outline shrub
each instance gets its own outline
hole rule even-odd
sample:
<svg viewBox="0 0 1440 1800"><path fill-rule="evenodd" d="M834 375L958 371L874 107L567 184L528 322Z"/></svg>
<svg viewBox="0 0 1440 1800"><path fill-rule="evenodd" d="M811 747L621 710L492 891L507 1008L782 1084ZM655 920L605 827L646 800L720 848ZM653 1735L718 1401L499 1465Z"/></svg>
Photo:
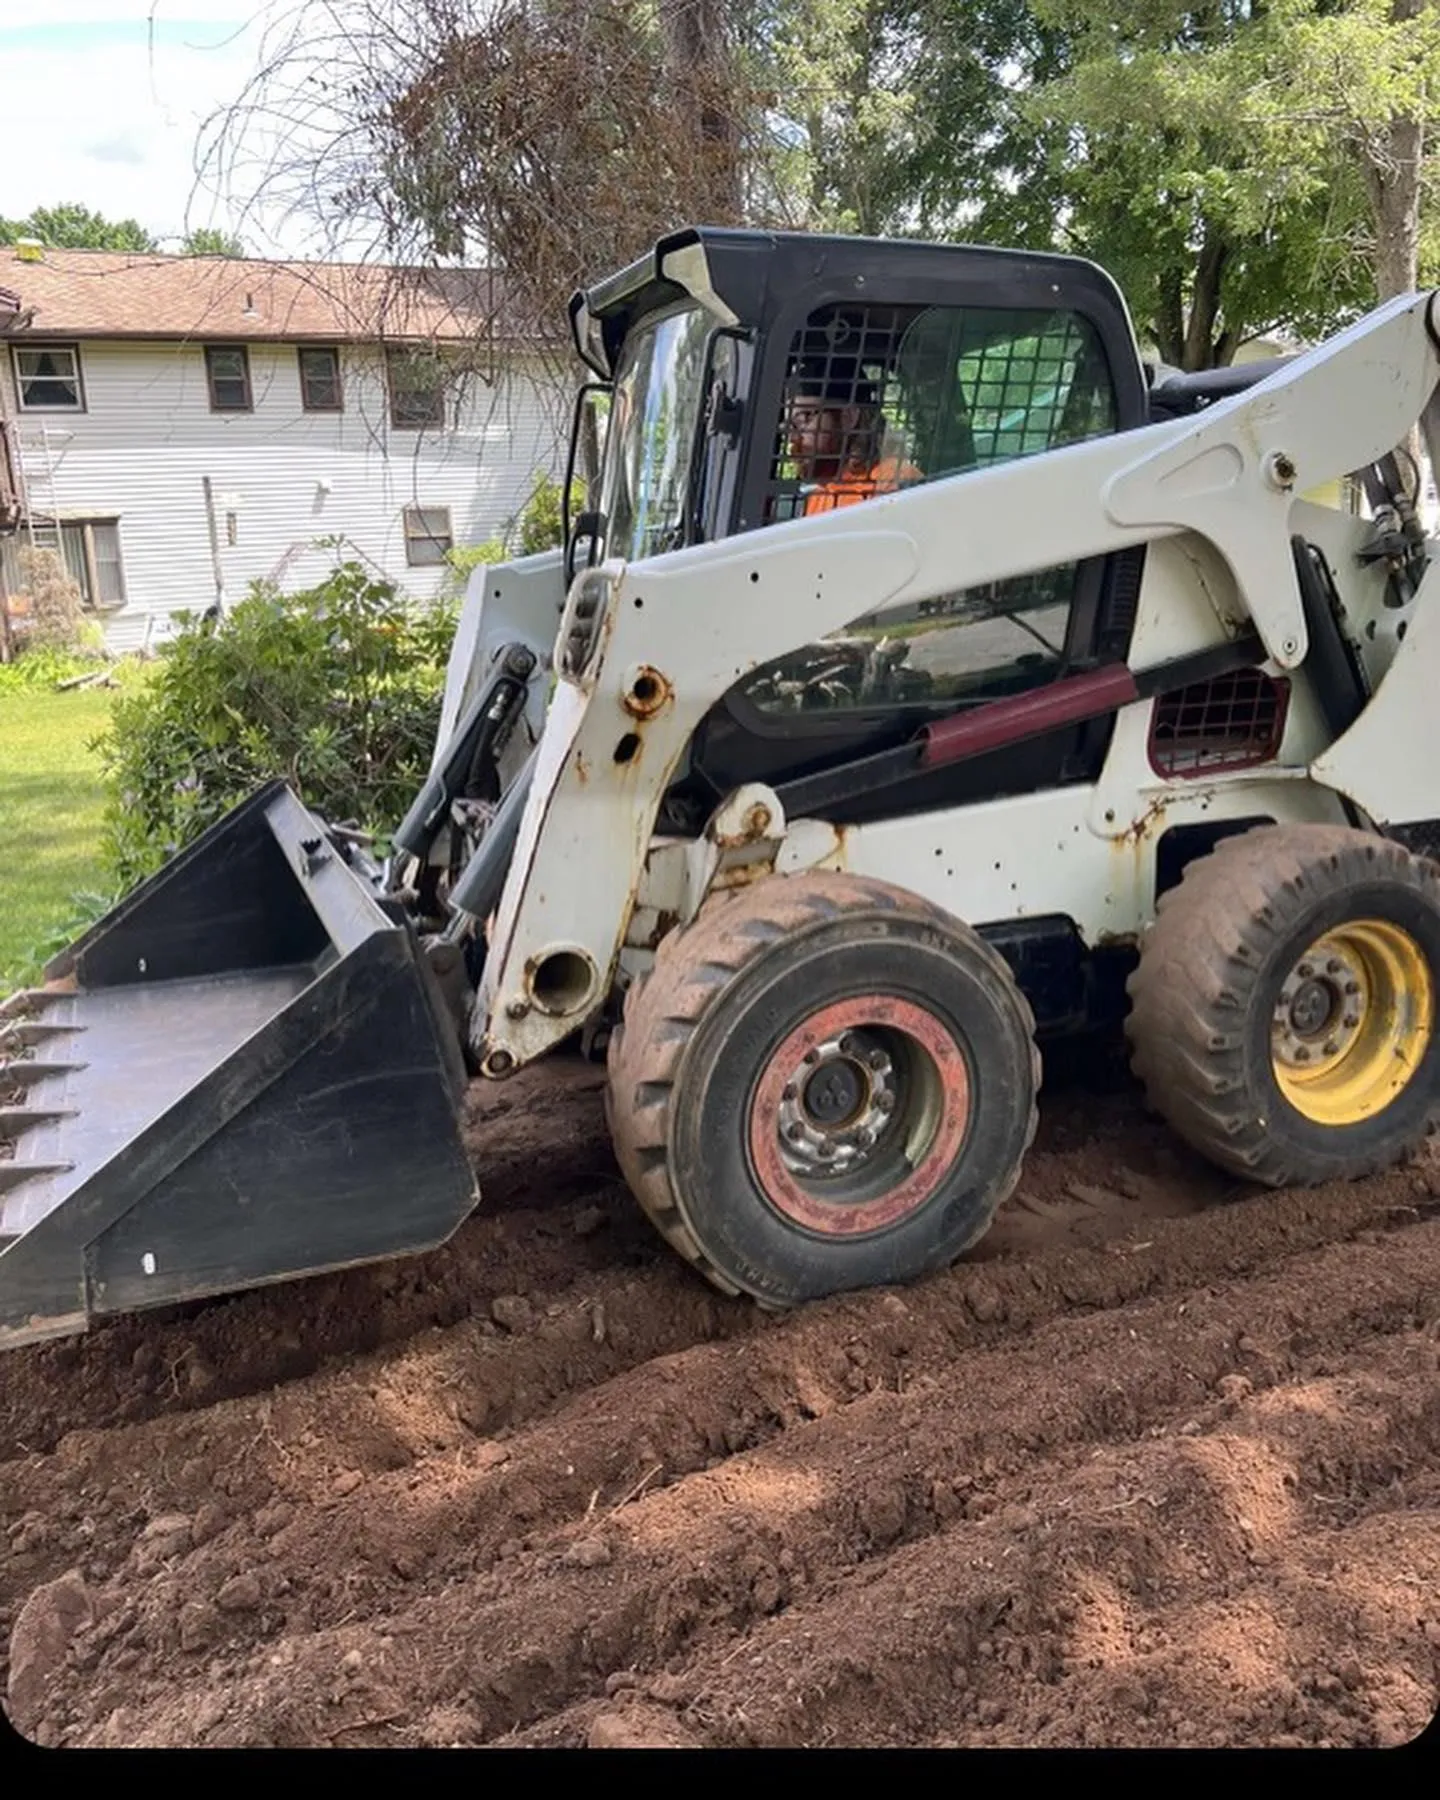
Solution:
<svg viewBox="0 0 1440 1800"><path fill-rule="evenodd" d="M19 562L23 589L30 599L30 616L26 645L37 648L68 650L77 647L83 640L86 622L83 615L81 590L67 570L60 554L53 549L27 547L19 551Z"/></svg>
<svg viewBox="0 0 1440 1800"><path fill-rule="evenodd" d="M492 565L506 560L508 553L503 538L495 537L480 544L457 546L446 552L447 574L442 585L442 594L449 599L463 597L472 572L477 566Z"/></svg>
<svg viewBox="0 0 1440 1800"><path fill-rule="evenodd" d="M188 619L158 658L142 691L117 697L108 732L97 743L108 783L104 852L112 875L127 890L269 778L287 779L310 807L334 822L351 821L383 838L402 818L429 768L455 619L449 604L414 606L355 562L344 562L312 590L286 595L263 583L218 621Z"/></svg>
<svg viewBox="0 0 1440 1800"><path fill-rule="evenodd" d="M0 663L0 693L51 689L63 680L103 672L109 666L105 657L81 655L73 652L38 646L24 648L11 663Z"/></svg>
<svg viewBox="0 0 1440 1800"><path fill-rule="evenodd" d="M521 516L520 529L521 554L526 555L536 554L562 545L562 515L561 510L562 484L551 480L538 471L533 482L531 492Z"/></svg>

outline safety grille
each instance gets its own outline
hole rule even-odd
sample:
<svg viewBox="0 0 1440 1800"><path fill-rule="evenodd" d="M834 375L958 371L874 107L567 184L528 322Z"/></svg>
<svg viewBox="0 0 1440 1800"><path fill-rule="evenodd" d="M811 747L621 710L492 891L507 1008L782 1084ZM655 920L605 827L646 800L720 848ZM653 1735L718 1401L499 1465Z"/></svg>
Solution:
<svg viewBox="0 0 1440 1800"><path fill-rule="evenodd" d="M792 339L779 427L769 470L766 517L771 522L837 507L962 470L992 465L1114 430L1115 401L1103 352L1088 320L1066 310L874 305L832 305L810 316Z"/></svg>
<svg viewBox="0 0 1440 1800"><path fill-rule="evenodd" d="M1167 778L1185 778L1265 764L1276 756L1282 740L1289 693L1289 683L1271 678L1258 669L1242 669L1159 696L1155 704L1149 743L1149 762L1156 773Z"/></svg>

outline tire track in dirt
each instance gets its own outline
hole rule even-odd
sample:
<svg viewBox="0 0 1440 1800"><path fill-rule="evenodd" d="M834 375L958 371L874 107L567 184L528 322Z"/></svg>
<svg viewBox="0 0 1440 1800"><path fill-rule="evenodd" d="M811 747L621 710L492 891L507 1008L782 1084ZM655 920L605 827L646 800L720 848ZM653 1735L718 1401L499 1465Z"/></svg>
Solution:
<svg viewBox="0 0 1440 1800"><path fill-rule="evenodd" d="M424 1256L103 1322L85 1336L6 1353L0 1385L0 1457L51 1449L67 1433L206 1409L222 1400L287 1384L352 1357L487 1313L495 1299L544 1293L551 1301L584 1277L606 1269L668 1268L677 1294L695 1284L635 1205L616 1167L602 1111L603 1072L577 1058L557 1057L502 1084L475 1083L466 1101L464 1131L482 1189L480 1208L445 1247ZM1193 1214L1235 1190L1155 1124L1141 1119L1133 1087L1115 1093L1049 1095L1021 1191L968 1261L1010 1260L1067 1240L1093 1247L1123 1234L1143 1218ZM736 1304L736 1329L761 1323L743 1303Z"/></svg>
<svg viewBox="0 0 1440 1800"><path fill-rule="evenodd" d="M465 1521L471 1560L633 1487L667 1482L870 1392L942 1374L971 1349L1026 1333L1068 1311L1109 1308L1157 1292L1182 1292L1213 1275L1255 1272L1302 1249L1413 1217L1417 1197L1397 1182L1261 1198L1226 1212L1155 1222L1137 1248L1057 1249L1010 1266L961 1267L905 1293L844 1298L765 1325L749 1307L717 1296L670 1259L628 1278L605 1271L543 1307L513 1298L502 1314L508 1331L483 1318L389 1346L263 1394L120 1430L71 1436L58 1455L0 1471L0 1525L11 1534L12 1556L0 1582L0 1630L17 1595L80 1555L92 1579L109 1579L149 1520L187 1512L207 1538L275 1502L302 1515L285 1533L296 1558L323 1564L343 1545L351 1565L347 1601L381 1587L393 1562L413 1573L448 1551L450 1516ZM107 1519L102 1545L77 1544L73 1524L97 1511ZM443 1500L436 1517L417 1520L412 1494L433 1489ZM523 1430L559 1407L547 1432ZM337 1487L355 1488L337 1511Z"/></svg>
<svg viewBox="0 0 1440 1800"><path fill-rule="evenodd" d="M679 1740L710 1747L1107 1744L1204 1745L1343 1743L1388 1747L1411 1740L1433 1717L1440 1691L1440 1492L1433 1473L1440 1419L1434 1338L1410 1335L1360 1354L1344 1376L1303 1379L1230 1406L1206 1431L1030 1463L996 1492L987 1518L963 1522L836 1579L816 1603L763 1622L720 1652L708 1650L655 1681L636 1671L610 1683L611 1693L497 1742L532 1746ZM1416 1382L1417 1353L1428 1348L1428 1368Z"/></svg>
<svg viewBox="0 0 1440 1800"><path fill-rule="evenodd" d="M481 1471L467 1506L434 1481L409 1510L396 1486L369 1494L363 1518L395 1517L412 1540L425 1515L449 1548L419 1569L390 1570L366 1593L316 1589L313 1533L282 1528L267 1552L239 1520L215 1542L190 1550L172 1519L168 1558L156 1531L96 1597L106 1610L59 1681L40 1735L67 1741L198 1742L197 1705L208 1710L207 1742L309 1742L456 1735L489 1741L603 1692L607 1677L660 1669L676 1656L726 1656L767 1615L800 1616L848 1570L932 1546L997 1504L1006 1484L1041 1469L1040 1492L1084 1481L1078 1443L1105 1455L1177 1420L1197 1433L1223 1382L1264 1389L1433 1315L1440 1273L1440 1223L1415 1224L1364 1242L1292 1254L1252 1281L1197 1288L1193 1263L1212 1276L1227 1258L1256 1266L1256 1231L1203 1245L1206 1218L1163 1222L1173 1241L1152 1270L1134 1256L1071 1253L1046 1283L1033 1268L967 1270L908 1293L828 1304L766 1337L691 1351L639 1371L652 1401L672 1382L673 1420L636 1412L635 1376L616 1379L510 1442L508 1464ZM790 1347L789 1402L760 1448L705 1443L721 1358L748 1365ZM573 1460L608 1428L609 1446L664 1429L681 1468L660 1470L674 1485L638 1494L597 1524L578 1514L583 1481ZM822 1340L833 1349L890 1333L886 1354L905 1381L854 1399L837 1367L807 1405L800 1392ZM1333 1226L1339 1194L1256 1202L1251 1225L1286 1223L1271 1253L1293 1249L1293 1232ZM508 1545L486 1573L466 1550L492 1509L491 1539L525 1485L543 1498L528 1541ZM1432 1352L1419 1425L1406 1413L1414 1456L1434 1453L1440 1426ZM729 1392L772 1397L785 1369L743 1370ZM1001 1301L993 1348L979 1348L975 1298ZM717 1466L686 1471L683 1437ZM1388 1346L1369 1356L1382 1392ZM568 1487L550 1459L568 1456ZM374 1709L388 1692L392 1711L382 1722ZM555 1504L543 1506L547 1470Z"/></svg>

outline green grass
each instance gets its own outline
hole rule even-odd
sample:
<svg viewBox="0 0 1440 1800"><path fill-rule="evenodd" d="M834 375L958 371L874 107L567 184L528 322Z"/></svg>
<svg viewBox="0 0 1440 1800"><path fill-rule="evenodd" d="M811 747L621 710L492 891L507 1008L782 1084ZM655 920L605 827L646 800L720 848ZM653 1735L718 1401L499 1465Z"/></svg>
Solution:
<svg viewBox="0 0 1440 1800"><path fill-rule="evenodd" d="M87 746L105 727L116 690L92 689L69 692L11 692L0 694L0 997L37 978L47 940L77 916L76 894L98 890L104 885L99 846L104 798L99 761Z"/></svg>

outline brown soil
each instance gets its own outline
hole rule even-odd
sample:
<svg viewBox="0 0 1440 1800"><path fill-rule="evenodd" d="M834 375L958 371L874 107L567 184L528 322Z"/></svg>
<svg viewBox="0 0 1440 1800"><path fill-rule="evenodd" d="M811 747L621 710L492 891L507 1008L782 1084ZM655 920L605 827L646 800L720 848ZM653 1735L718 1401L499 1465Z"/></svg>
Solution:
<svg viewBox="0 0 1440 1800"><path fill-rule="evenodd" d="M911 1289L840 1299L776 1320L713 1293L654 1234L620 1184L603 1125L598 1070L540 1070L472 1102L483 1208L445 1250L426 1258L113 1323L86 1338L8 1354L0 1394L0 1630L12 1721L31 1740L61 1746L1395 1746L1414 1740L1436 1713L1440 1654L1440 1162L1347 1187L1275 1194L1238 1191L1145 1119L1130 1089L1051 1093L1020 1193L978 1251L950 1273Z"/></svg>

